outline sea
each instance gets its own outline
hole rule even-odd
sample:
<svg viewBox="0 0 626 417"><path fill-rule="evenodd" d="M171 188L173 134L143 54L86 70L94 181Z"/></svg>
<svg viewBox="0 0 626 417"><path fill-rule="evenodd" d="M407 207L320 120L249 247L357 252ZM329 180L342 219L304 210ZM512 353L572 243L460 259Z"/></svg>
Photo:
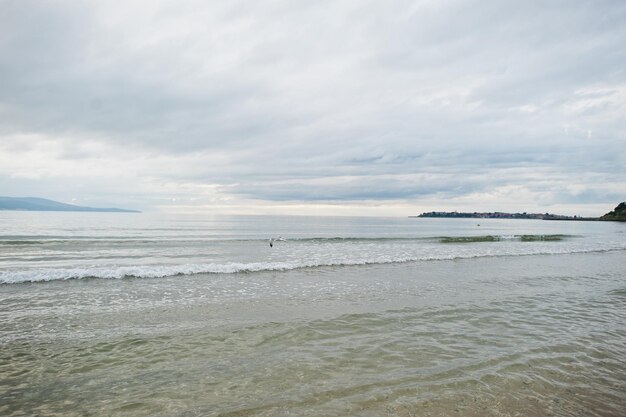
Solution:
<svg viewBox="0 0 626 417"><path fill-rule="evenodd" d="M372 416L626 416L626 223L534 220L267 216L214 216L209 214L0 212L0 416ZM270 247L268 239L282 237Z"/></svg>

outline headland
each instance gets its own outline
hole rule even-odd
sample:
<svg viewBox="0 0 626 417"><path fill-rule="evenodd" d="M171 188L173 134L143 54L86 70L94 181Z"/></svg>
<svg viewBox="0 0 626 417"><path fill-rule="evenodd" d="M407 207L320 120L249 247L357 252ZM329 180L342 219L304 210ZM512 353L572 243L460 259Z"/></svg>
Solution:
<svg viewBox="0 0 626 417"><path fill-rule="evenodd" d="M548 220L577 221L626 221L626 202L622 202L612 211L600 217L588 217L563 215L548 213L535 213L519 212L515 213L497 212L457 212L435 211L422 213L417 216L408 216L414 218L451 218L504 219L525 219Z"/></svg>

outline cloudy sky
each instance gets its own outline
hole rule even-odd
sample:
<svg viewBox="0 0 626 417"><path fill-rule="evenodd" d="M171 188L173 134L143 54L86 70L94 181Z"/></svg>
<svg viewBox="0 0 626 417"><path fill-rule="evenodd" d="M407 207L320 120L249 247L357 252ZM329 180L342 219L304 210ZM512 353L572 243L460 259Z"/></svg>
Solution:
<svg viewBox="0 0 626 417"><path fill-rule="evenodd" d="M94 1L0 0L0 195L42 197L84 205L175 211L196 210L221 213L408 215L431 210L547 211L567 214L600 215L626 198L626 1L560 1L443 0L335 1Z"/></svg>

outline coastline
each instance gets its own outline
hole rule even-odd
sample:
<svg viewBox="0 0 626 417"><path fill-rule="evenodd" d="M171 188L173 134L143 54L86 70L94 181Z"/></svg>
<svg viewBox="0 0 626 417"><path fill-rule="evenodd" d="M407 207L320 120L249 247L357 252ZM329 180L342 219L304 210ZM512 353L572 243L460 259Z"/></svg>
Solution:
<svg viewBox="0 0 626 417"><path fill-rule="evenodd" d="M563 221L611 221L626 222L626 202L622 202L612 211L598 217L589 217L561 215L548 213L536 213L518 212L514 213L500 212L453 212L439 211L425 212L418 215L407 216L410 218L461 218L484 219L521 219Z"/></svg>

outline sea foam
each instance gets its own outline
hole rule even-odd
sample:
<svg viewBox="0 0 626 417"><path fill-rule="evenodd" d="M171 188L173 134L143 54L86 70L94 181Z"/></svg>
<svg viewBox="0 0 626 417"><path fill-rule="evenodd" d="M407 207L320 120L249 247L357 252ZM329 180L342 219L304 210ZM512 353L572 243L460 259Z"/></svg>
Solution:
<svg viewBox="0 0 626 417"><path fill-rule="evenodd" d="M95 266L75 268L36 268L24 270L18 270L0 271L0 284L11 284L96 278L101 279L148 278L159 278L183 275L253 273L257 272L286 271L309 268L332 267L347 267L351 266L451 260L490 257L541 255L552 255L578 253L617 251L625 248L615 248L605 249L589 248L573 250L569 248L545 248L541 250L530 250L513 253L492 252L488 251L480 253L438 252L417 256L379 256L371 258L361 257L352 258L330 259L326 262L317 260L282 262L261 262L239 263L234 262L155 265L117 266Z"/></svg>

